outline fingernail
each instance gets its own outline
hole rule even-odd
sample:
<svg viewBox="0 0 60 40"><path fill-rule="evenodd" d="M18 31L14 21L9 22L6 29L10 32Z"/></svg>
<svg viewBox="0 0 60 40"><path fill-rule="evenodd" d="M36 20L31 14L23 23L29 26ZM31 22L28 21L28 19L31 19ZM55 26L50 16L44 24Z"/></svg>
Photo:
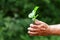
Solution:
<svg viewBox="0 0 60 40"><path fill-rule="evenodd" d="M30 30L30 28L27 29Z"/></svg>
<svg viewBox="0 0 60 40"><path fill-rule="evenodd" d="M31 27L33 24L30 24Z"/></svg>

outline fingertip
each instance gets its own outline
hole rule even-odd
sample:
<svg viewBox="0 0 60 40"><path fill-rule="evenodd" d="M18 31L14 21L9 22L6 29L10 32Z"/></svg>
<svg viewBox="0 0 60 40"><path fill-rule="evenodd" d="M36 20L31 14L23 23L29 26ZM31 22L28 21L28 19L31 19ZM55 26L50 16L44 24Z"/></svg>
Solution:
<svg viewBox="0 0 60 40"><path fill-rule="evenodd" d="M30 27L34 28L35 27L38 25L30 24Z"/></svg>
<svg viewBox="0 0 60 40"><path fill-rule="evenodd" d="M27 32L30 33L30 31Z"/></svg>
<svg viewBox="0 0 60 40"><path fill-rule="evenodd" d="M33 26L33 24L30 24L30 26Z"/></svg>
<svg viewBox="0 0 60 40"><path fill-rule="evenodd" d="M26 28L29 30L31 28Z"/></svg>

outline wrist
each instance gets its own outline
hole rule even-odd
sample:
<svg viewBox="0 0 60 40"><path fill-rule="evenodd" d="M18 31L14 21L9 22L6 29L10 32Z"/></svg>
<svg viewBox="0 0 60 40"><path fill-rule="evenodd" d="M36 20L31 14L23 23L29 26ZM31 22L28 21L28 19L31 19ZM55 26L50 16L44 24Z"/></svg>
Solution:
<svg viewBox="0 0 60 40"><path fill-rule="evenodd" d="M60 35L60 26L58 25L51 25L49 26L50 28L51 35Z"/></svg>
<svg viewBox="0 0 60 40"><path fill-rule="evenodd" d="M49 26L50 34L53 35L55 34L55 27L52 25Z"/></svg>
<svg viewBox="0 0 60 40"><path fill-rule="evenodd" d="M47 29L47 31L48 35L52 35L55 34L54 31L54 27L53 27L49 25Z"/></svg>

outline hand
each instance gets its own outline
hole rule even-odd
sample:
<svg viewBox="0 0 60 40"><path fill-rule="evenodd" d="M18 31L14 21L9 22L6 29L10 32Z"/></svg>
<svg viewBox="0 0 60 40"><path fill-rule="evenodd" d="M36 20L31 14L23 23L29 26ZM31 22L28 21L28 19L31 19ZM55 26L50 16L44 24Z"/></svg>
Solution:
<svg viewBox="0 0 60 40"><path fill-rule="evenodd" d="M45 23L41 21L37 20L36 20L34 24L30 24L30 27L28 29L28 34L32 36L45 36L50 35L51 31L50 33L49 25L48 25Z"/></svg>

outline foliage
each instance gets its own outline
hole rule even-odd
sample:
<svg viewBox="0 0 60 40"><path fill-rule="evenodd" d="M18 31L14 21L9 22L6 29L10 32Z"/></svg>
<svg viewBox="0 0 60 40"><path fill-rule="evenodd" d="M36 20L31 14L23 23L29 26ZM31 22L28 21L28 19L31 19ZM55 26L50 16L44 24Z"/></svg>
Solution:
<svg viewBox="0 0 60 40"><path fill-rule="evenodd" d="M28 35L27 32L27 28L28 28L30 23L32 23L32 20L28 19L28 14L32 11L35 6L39 6L39 10L37 12L40 16L36 19L38 19L43 21L49 24L56 24L60 23L60 18L59 20L60 16L60 0L0 0L0 40L60 40L60 37L58 36L40 36L36 37L38 36L33 37Z"/></svg>

